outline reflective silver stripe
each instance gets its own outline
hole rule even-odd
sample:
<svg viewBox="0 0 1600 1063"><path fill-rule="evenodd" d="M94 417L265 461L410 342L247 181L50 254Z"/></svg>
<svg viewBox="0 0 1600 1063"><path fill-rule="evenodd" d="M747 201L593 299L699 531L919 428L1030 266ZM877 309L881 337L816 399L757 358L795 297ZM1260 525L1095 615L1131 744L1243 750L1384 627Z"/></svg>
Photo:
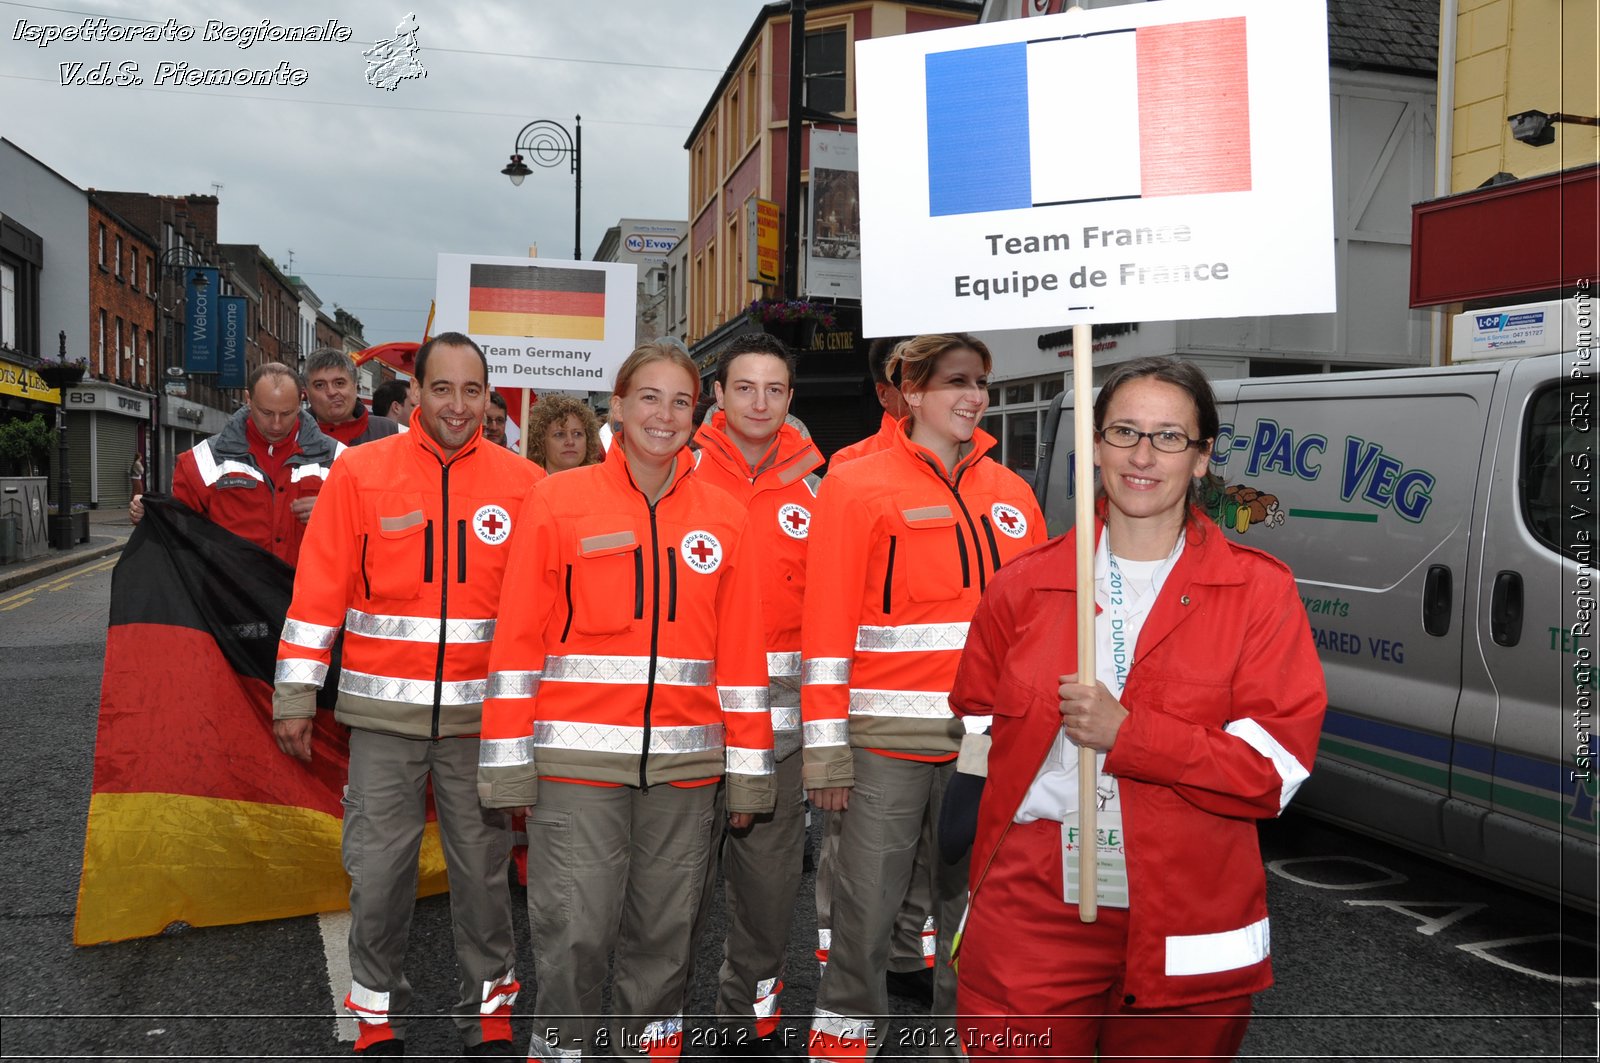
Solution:
<svg viewBox="0 0 1600 1063"><path fill-rule="evenodd" d="M329 471L327 467L320 464L305 464L293 467L291 474L291 483L296 483L307 477L314 476L325 480Z"/></svg>
<svg viewBox="0 0 1600 1063"><path fill-rule="evenodd" d="M532 743L539 748L559 748L638 755L642 753L644 728L639 727L558 721L536 721L533 726ZM723 746L724 727L720 724L699 726L657 727L651 728L651 751L655 753L685 753L717 750Z"/></svg>
<svg viewBox="0 0 1600 1063"><path fill-rule="evenodd" d="M211 487L226 474L242 475L265 483L265 477L259 469L247 464L231 460L217 461L212 453L210 440L204 440L192 449L198 471L204 484Z"/></svg>
<svg viewBox="0 0 1600 1063"><path fill-rule="evenodd" d="M1258 753L1271 761L1281 779L1279 813L1285 809L1302 783L1309 778L1309 773L1293 754L1278 742L1269 732L1253 719L1242 718L1226 724L1223 731L1244 741Z"/></svg>
<svg viewBox="0 0 1600 1063"><path fill-rule="evenodd" d="M845 746L849 744L848 723L845 719L805 722L802 729L803 743L806 747L816 748L832 746Z"/></svg>
<svg viewBox="0 0 1600 1063"><path fill-rule="evenodd" d="M947 692L852 689L849 696L849 712L856 715L945 719L954 716L949 706Z"/></svg>
<svg viewBox="0 0 1600 1063"><path fill-rule="evenodd" d="M967 622L933 624L912 624L896 626L862 626L858 628L856 647L857 651L906 652L964 649L969 627Z"/></svg>
<svg viewBox="0 0 1600 1063"><path fill-rule="evenodd" d="M284 624L281 636L283 641L309 649L318 650L331 648L340 628L287 619Z"/></svg>
<svg viewBox="0 0 1600 1063"><path fill-rule="evenodd" d="M874 1028L873 1019L847 1017L825 1009L815 1008L811 1032L833 1037L840 1040L862 1042L871 1038Z"/></svg>
<svg viewBox="0 0 1600 1063"><path fill-rule="evenodd" d="M776 993L777 981L774 977L757 981L755 989L755 999L753 1003L753 1010L756 1018L771 1018L777 1013L778 998Z"/></svg>
<svg viewBox="0 0 1600 1063"><path fill-rule="evenodd" d="M348 1009L358 1013L357 1018L364 1022L375 1024L386 1024L391 994L370 989L352 980L350 991L347 996L346 1005Z"/></svg>
<svg viewBox="0 0 1600 1063"><path fill-rule="evenodd" d="M577 682L611 684L644 684L649 681L650 657L583 655L564 655L548 657L543 672L544 682ZM713 661L657 657L654 681L660 685L685 686L708 686L713 680Z"/></svg>
<svg viewBox="0 0 1600 1063"><path fill-rule="evenodd" d="M669 1019L649 1023L643 1029L640 1035L641 1046L667 1040L672 1037L681 1035L683 1030L683 1022L681 1013Z"/></svg>
<svg viewBox="0 0 1600 1063"><path fill-rule="evenodd" d="M491 673L488 679L486 698L508 698L531 697L538 693L541 676L540 671L504 671Z"/></svg>
<svg viewBox="0 0 1600 1063"><path fill-rule="evenodd" d="M773 732L790 732L797 731L801 725L801 709L797 706L773 706L771 710Z"/></svg>
<svg viewBox="0 0 1600 1063"><path fill-rule="evenodd" d="M725 757L726 771L731 774L754 775L772 775L776 769L773 750L750 749L730 746L726 748Z"/></svg>
<svg viewBox="0 0 1600 1063"><path fill-rule="evenodd" d="M844 684L849 682L851 667L851 658L819 658L805 659L802 666L802 685L833 684Z"/></svg>
<svg viewBox="0 0 1600 1063"><path fill-rule="evenodd" d="M1260 963L1270 955L1270 931L1268 919L1264 917L1257 922L1236 930L1201 935L1171 936L1166 937L1165 972L1167 976L1203 975L1238 969Z"/></svg>
<svg viewBox="0 0 1600 1063"><path fill-rule="evenodd" d="M514 976L514 971L508 971L506 975L495 981L484 981L480 1009L481 1015L492 1015L501 1008L508 1007L515 1002L519 989Z"/></svg>
<svg viewBox="0 0 1600 1063"><path fill-rule="evenodd" d="M523 736L512 739L481 739L479 767L507 767L532 765L534 761L534 745L531 736Z"/></svg>
<svg viewBox="0 0 1600 1063"><path fill-rule="evenodd" d="M274 678L274 683L303 683L320 687L325 680L329 668L328 664L301 658L283 658L277 662Z"/></svg>
<svg viewBox="0 0 1600 1063"><path fill-rule="evenodd" d="M766 656L767 660L767 669L769 678L785 677L799 675L801 670L801 654L795 650L790 652L768 652Z"/></svg>
<svg viewBox="0 0 1600 1063"><path fill-rule="evenodd" d="M725 712L767 712L769 707L767 687L763 686L759 687L730 687L718 686L718 693L721 709Z"/></svg>
<svg viewBox="0 0 1600 1063"><path fill-rule="evenodd" d="M437 643L440 638L440 620L436 617L372 614L349 608L346 615L345 627L350 633L378 639L412 641ZM449 619L445 625L446 641L455 644L492 642L496 625L495 619Z"/></svg>
<svg viewBox="0 0 1600 1063"><path fill-rule="evenodd" d="M345 668L341 673L339 691L379 700L421 705L433 705L437 684L440 703L446 705L463 705L482 702L487 680L474 680L436 683L431 680L420 680L381 676L357 672Z"/></svg>

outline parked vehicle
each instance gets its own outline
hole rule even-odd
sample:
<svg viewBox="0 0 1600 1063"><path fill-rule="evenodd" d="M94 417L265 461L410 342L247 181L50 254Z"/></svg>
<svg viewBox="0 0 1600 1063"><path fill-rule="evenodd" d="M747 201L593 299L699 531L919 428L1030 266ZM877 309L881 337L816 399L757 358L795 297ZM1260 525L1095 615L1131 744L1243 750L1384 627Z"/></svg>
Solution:
<svg viewBox="0 0 1600 1063"><path fill-rule="evenodd" d="M1591 316L1586 347L1540 356L1573 341L1574 303L1480 312L1457 324L1455 356L1481 358L1456 366L1215 382L1222 424L1212 464L1228 486L1212 508L1227 535L1276 555L1292 567L1327 675L1330 703L1315 771L1295 803L1317 815L1587 909L1596 909L1597 824L1592 732L1595 688L1596 382ZM1038 494L1053 535L1072 523L1071 389L1050 412L1041 447Z"/></svg>

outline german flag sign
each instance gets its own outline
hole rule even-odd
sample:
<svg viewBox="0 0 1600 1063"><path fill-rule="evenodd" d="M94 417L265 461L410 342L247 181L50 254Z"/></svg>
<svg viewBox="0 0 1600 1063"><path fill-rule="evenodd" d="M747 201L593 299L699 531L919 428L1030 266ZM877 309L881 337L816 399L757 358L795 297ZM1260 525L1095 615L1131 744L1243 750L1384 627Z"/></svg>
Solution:
<svg viewBox="0 0 1600 1063"><path fill-rule="evenodd" d="M554 339L597 340L605 339L605 273L596 270L540 266L502 265L475 263L471 266L467 332L474 334Z"/></svg>
<svg viewBox="0 0 1600 1063"><path fill-rule="evenodd" d="M271 692L277 645L292 590L293 571L276 557L177 504L146 495L146 514L114 569L95 761L74 938L82 946L157 934L173 923L208 926L303 915L347 907L349 884L340 859L341 800L348 762L346 731L325 710L316 715L311 765L280 753L271 732ZM419 896L444 891L446 884L436 825L430 818L423 841Z"/></svg>

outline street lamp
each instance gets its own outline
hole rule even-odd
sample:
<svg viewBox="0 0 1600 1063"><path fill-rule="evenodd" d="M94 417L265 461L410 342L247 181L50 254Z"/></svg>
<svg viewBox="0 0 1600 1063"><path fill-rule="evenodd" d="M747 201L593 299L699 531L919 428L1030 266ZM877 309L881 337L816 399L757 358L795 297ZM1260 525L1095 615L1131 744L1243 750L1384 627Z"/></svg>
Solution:
<svg viewBox="0 0 1600 1063"><path fill-rule="evenodd" d="M581 237L581 116L576 116L572 133L554 121L542 119L529 122L517 133L509 163L499 172L509 177L514 186L520 186L525 178L532 172L526 164L525 157L536 165L547 168L555 167L566 156L575 179L575 199L574 204L575 226L574 260L582 260Z"/></svg>
<svg viewBox="0 0 1600 1063"><path fill-rule="evenodd" d="M1507 117L1514 140L1533 146L1542 146L1552 143L1554 139L1553 123L1567 123L1591 126L1600 125L1600 118L1559 112L1548 113L1537 110L1528 110Z"/></svg>
<svg viewBox="0 0 1600 1063"><path fill-rule="evenodd" d="M161 386L153 401L153 431L150 444L151 452L148 471L151 487L158 488L163 481L164 467L161 460L162 404L167 395L169 382L183 372L173 374L173 305L168 305L165 300L159 300L163 319L163 337L160 371ZM168 274L206 265L204 258L187 244L177 244L162 252L157 262L158 274L164 291ZM203 286L208 282L203 274L195 278L196 286ZM164 478L170 481L170 474Z"/></svg>

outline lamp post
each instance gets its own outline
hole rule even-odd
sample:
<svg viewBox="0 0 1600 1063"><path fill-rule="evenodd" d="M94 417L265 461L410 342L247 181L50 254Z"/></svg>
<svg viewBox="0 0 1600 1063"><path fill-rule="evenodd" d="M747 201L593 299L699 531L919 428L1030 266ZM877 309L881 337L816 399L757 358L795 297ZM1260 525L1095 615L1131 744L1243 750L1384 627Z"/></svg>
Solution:
<svg viewBox="0 0 1600 1063"><path fill-rule="evenodd" d="M581 116L575 116L575 123L571 133L559 123L545 119L530 121L517 133L509 163L499 172L509 177L514 186L519 186L531 172L525 161L546 168L554 167L566 156L575 181L574 220L574 260L582 260L581 237Z"/></svg>
<svg viewBox="0 0 1600 1063"><path fill-rule="evenodd" d="M52 548L69 550L77 540L74 534L68 454L66 407L68 389L79 383L85 372L85 365L67 362L66 335L64 330L59 333L58 362L39 365L37 372L51 388L57 390L59 399L56 415L56 423L59 448L57 478L58 493L57 514L49 521L49 541Z"/></svg>
<svg viewBox="0 0 1600 1063"><path fill-rule="evenodd" d="M170 477L162 461L162 407L170 382L183 373L173 374L173 305L162 299L159 304L163 317L163 338L159 377L161 386L154 400L153 419L154 428L151 439L151 455L147 472L150 488L170 487ZM169 274L206 264L202 256L188 245L176 244L161 253L157 265L164 296ZM196 284L203 286L206 282L204 275L196 278Z"/></svg>

